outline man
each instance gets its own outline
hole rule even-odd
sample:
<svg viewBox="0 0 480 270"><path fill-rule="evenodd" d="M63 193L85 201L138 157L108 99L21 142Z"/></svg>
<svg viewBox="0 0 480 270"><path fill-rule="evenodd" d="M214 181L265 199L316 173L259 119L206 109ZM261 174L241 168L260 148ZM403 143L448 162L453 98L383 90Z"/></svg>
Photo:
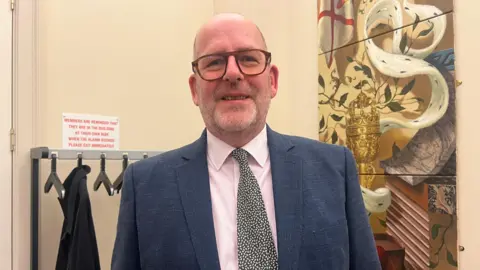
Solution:
<svg viewBox="0 0 480 270"><path fill-rule="evenodd" d="M380 268L373 237L362 198L353 156L347 148L298 137L282 135L272 130L265 122L271 100L277 93L279 70L272 62L261 32L254 23L236 14L221 14L214 17L199 30L195 39L193 69L189 82L193 101L200 109L206 128L199 139L191 144L130 165L125 173L116 238L112 262L112 270L155 269L222 270L241 269L348 269L375 270Z"/></svg>

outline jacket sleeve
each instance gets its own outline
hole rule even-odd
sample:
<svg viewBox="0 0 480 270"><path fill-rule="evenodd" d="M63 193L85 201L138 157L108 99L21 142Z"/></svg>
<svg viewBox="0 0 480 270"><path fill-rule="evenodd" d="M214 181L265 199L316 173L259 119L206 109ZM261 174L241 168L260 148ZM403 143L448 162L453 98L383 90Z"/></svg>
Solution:
<svg viewBox="0 0 480 270"><path fill-rule="evenodd" d="M347 147L345 150L346 192L346 210L348 225L350 245L350 270L381 270L381 267L372 230L370 225L369 220L362 197L356 165L352 152Z"/></svg>
<svg viewBox="0 0 480 270"><path fill-rule="evenodd" d="M132 164L125 170L122 190L117 227L116 237L112 257L111 266L111 270L122 270L141 269L140 265L138 241L136 219L136 207L134 183L134 174L133 170L134 164Z"/></svg>

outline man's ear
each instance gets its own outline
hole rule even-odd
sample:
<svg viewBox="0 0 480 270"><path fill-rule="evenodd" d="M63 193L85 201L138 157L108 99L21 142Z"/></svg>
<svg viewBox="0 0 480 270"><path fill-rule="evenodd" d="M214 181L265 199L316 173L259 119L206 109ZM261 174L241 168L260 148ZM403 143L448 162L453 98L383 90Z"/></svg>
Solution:
<svg viewBox="0 0 480 270"><path fill-rule="evenodd" d="M277 66L273 65L272 65L270 69L270 74L269 72L270 79L271 97L272 98L274 98L276 96L278 89L278 83L279 71Z"/></svg>
<svg viewBox="0 0 480 270"><path fill-rule="evenodd" d="M189 84L192 98L193 102L197 107L198 105L198 98L196 86L196 79L195 74L192 74L189 78Z"/></svg>

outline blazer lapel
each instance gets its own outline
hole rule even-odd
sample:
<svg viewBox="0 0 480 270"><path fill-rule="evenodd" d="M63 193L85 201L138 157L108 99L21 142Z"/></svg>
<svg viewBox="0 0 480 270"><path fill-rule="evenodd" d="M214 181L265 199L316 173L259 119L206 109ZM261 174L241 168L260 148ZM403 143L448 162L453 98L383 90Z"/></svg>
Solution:
<svg viewBox="0 0 480 270"><path fill-rule="evenodd" d="M276 218L279 265L280 269L298 269L299 252L301 241L302 219L303 219L302 212L303 203L302 192L302 160L297 156L293 155L291 151L294 147L290 140L283 136L273 131L267 125L268 142L270 155Z"/></svg>
<svg viewBox="0 0 480 270"><path fill-rule="evenodd" d="M200 268L205 270L216 269L220 269L213 221L210 192L208 170L206 156L206 133L204 132L199 140L187 148L184 157L185 163L177 168L177 175L179 190L184 209L185 215L192 241Z"/></svg>

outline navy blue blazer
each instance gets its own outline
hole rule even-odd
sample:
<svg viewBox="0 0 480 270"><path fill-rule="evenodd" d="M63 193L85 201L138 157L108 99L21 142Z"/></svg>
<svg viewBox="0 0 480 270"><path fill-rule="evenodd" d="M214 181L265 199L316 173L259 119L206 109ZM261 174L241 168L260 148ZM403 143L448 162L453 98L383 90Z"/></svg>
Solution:
<svg viewBox="0 0 480 270"><path fill-rule="evenodd" d="M372 270L381 269L372 232L362 198L354 157L346 147L293 136L282 135L267 127L267 133L273 183L277 229L279 269ZM206 152L206 131L198 140L186 146L131 164L125 172L115 241L111 266L111 270L162 269L209 270L220 270L212 214Z"/></svg>

